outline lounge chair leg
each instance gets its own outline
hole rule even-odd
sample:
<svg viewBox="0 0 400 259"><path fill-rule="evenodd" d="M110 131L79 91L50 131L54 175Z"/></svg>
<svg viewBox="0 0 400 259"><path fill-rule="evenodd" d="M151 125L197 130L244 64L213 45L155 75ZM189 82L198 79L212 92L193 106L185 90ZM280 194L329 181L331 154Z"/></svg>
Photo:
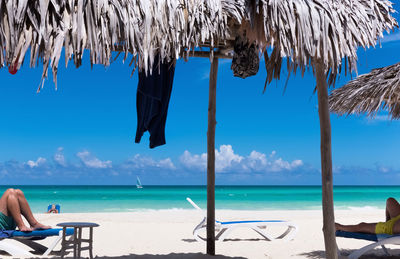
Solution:
<svg viewBox="0 0 400 259"><path fill-rule="evenodd" d="M252 227L252 229L263 237L268 241L272 241L275 239L269 235L262 229L258 227Z"/></svg>
<svg viewBox="0 0 400 259"><path fill-rule="evenodd" d="M382 246L382 247L386 244L399 244L399 242L394 242L394 239L395 241L397 237L391 237L393 238L388 238L378 242L365 246L360 249L353 252L347 257L350 259L356 259L358 258L365 253L373 249L378 246ZM386 248L385 249L386 251Z"/></svg>
<svg viewBox="0 0 400 259"><path fill-rule="evenodd" d="M338 258L341 259L342 257L341 251L340 250L337 244L336 245Z"/></svg>
<svg viewBox="0 0 400 259"><path fill-rule="evenodd" d="M205 231L206 226L206 222L207 218L205 217L195 228L193 231L193 235L198 242L200 242L205 239L202 238L199 234L199 232L204 231Z"/></svg>
<svg viewBox="0 0 400 259"><path fill-rule="evenodd" d="M48 248L43 255L44 256L48 256L50 253L55 247L63 237L63 231L60 231L58 236L54 241Z"/></svg>
<svg viewBox="0 0 400 259"><path fill-rule="evenodd" d="M231 229L223 228L224 229L220 230L216 237L217 240L221 242L223 242L224 241L226 236L232 231Z"/></svg>
<svg viewBox="0 0 400 259"><path fill-rule="evenodd" d="M384 252L387 256L390 256L390 254L387 249L383 244L382 246L381 246Z"/></svg>
<svg viewBox="0 0 400 259"><path fill-rule="evenodd" d="M286 240L289 241L293 239L296 234L298 230L298 227L294 225L289 225L287 230L280 236L278 238L283 240L286 241Z"/></svg>

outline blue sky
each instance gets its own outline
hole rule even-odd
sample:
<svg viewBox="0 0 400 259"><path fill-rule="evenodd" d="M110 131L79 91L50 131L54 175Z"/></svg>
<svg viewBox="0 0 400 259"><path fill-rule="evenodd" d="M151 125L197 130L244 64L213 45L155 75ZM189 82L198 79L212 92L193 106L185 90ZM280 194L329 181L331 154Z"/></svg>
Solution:
<svg viewBox="0 0 400 259"><path fill-rule="evenodd" d="M180 60L177 64L166 129L166 145L150 150L147 132L139 145L134 143L136 127L136 103L137 73L130 77L132 68L118 59L109 67L95 66L91 69L88 60L77 70L71 62L66 69L61 59L58 77L58 90L54 89L51 75L40 94L36 92L41 76L41 67L29 69L28 61L14 77L5 69L1 69L0 120L0 184L135 184L136 175L141 177L143 184L206 184L205 161L207 120L209 59L191 58L188 63ZM245 80L233 77L229 61L221 60L218 73L216 146L217 150L217 184L320 184L319 122L317 107L317 96L313 93L316 81L310 71L302 79L300 75L290 77L286 93L283 93L287 72L282 70L282 79L274 82L262 93L266 75L263 62L258 74ZM334 184L400 184L400 178L400 121L391 121L384 112L374 120L361 116L339 117L331 114ZM359 74L366 73L372 69L400 62L400 31L396 31L382 40L382 48L359 50ZM342 75L336 86L340 87L352 78Z"/></svg>

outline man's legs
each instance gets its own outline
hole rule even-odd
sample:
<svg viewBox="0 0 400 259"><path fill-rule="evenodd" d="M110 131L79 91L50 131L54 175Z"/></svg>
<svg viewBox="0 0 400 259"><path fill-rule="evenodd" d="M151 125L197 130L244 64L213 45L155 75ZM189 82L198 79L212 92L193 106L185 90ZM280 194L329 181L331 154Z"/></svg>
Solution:
<svg viewBox="0 0 400 259"><path fill-rule="evenodd" d="M7 189L9 190L6 190L0 199L0 212L1 212L6 215L8 216L7 213L7 199L8 193L12 191L12 189Z"/></svg>
<svg viewBox="0 0 400 259"><path fill-rule="evenodd" d="M51 227L39 223L34 217L31 210L29 205L22 191L18 189L14 190L15 189L8 189L3 195L0 201L0 211L4 213L5 215L13 217L18 227L22 231L29 231L33 229L39 229L37 228L47 229ZM22 219L21 214L26 218L31 227L31 228L26 227Z"/></svg>
<svg viewBox="0 0 400 259"><path fill-rule="evenodd" d="M362 223L355 225L343 225L336 223L335 222L336 230L339 230L351 232L357 232L370 233L374 234L375 232L376 224L378 223ZM400 215L400 204L393 198L388 198L386 202L386 221L387 221L399 215ZM397 222L396 222L393 228L393 232L396 233L400 233L400 221L399 221Z"/></svg>
<svg viewBox="0 0 400 259"><path fill-rule="evenodd" d="M386 202L386 221L390 220L390 219L395 217L399 215L400 215L400 204L393 198L388 198Z"/></svg>
<svg viewBox="0 0 400 259"><path fill-rule="evenodd" d="M363 222L356 225L343 225L336 223L335 224L336 230L338 230L350 232L358 232L375 234L376 223L365 223Z"/></svg>
<svg viewBox="0 0 400 259"><path fill-rule="evenodd" d="M16 189L15 192L18 198L21 214L26 218L30 225L32 229L37 229L41 228L42 229L47 229L51 227L49 227L39 223L34 217L29 205L22 191L18 189Z"/></svg>
<svg viewBox="0 0 400 259"><path fill-rule="evenodd" d="M0 211L7 216L12 217L16 223L17 226L20 231L31 231L32 229L26 226L22 220L20 207L17 195L15 190L13 189L8 189L3 195L1 199L0 200Z"/></svg>

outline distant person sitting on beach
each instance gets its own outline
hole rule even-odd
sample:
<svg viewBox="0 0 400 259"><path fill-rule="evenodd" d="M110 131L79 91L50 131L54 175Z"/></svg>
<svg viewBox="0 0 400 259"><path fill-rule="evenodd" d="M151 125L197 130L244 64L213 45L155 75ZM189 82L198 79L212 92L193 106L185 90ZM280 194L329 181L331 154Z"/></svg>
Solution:
<svg viewBox="0 0 400 259"><path fill-rule="evenodd" d="M388 198L386 202L386 222L370 223L365 223L363 222L356 225L343 225L335 223L336 230L351 232L356 232L376 234L387 234L391 235L396 234L400 234L400 204L393 198Z"/></svg>
<svg viewBox="0 0 400 259"><path fill-rule="evenodd" d="M0 200L0 230L15 230L17 226L20 231L32 231L38 229L47 229L52 228L38 222L33 215L29 205L22 191L18 189L7 189L4 193ZM30 227L26 226L22 218L23 215L28 222Z"/></svg>
<svg viewBox="0 0 400 259"><path fill-rule="evenodd" d="M60 206L57 204L52 204L48 206L48 210L47 213L53 213L57 214L60 213Z"/></svg>

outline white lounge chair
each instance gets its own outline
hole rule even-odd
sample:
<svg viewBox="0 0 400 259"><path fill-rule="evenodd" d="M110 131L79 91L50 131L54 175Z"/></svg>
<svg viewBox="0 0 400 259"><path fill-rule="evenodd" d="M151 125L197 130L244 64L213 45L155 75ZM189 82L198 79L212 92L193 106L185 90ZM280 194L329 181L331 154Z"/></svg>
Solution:
<svg viewBox="0 0 400 259"><path fill-rule="evenodd" d="M354 251L349 255L348 256L349 259L356 259L358 258L367 252L379 246L381 246L383 250L386 255L390 255L385 246L389 244L400 245L400 235L374 234L360 233L356 232L336 231L336 237L350 238L362 240L365 240L374 242L374 243L367 245L359 249ZM338 249L338 253L340 254L340 252Z"/></svg>
<svg viewBox="0 0 400 259"><path fill-rule="evenodd" d="M243 227L250 228L259 234L264 238L269 241L287 241L292 240L297 232L298 228L296 225L288 221L278 220L250 220L246 221L229 221L225 222L221 221L216 221L215 227L217 232L216 236L216 240L223 242L228 235L235 229ZM189 198L186 200L195 208L201 212L204 217L204 219L197 225L193 231L194 238L198 241L207 240L199 235L206 230L206 225L207 219L203 210L198 206ZM283 226L288 228L280 235L275 237L270 234L266 232L267 227L271 227L274 226Z"/></svg>
<svg viewBox="0 0 400 259"><path fill-rule="evenodd" d="M6 252L12 256L23 257L33 257L39 254L42 256L48 256L53 250L63 237L63 229L49 229L45 230L37 230L29 232L13 231L0 231L0 250ZM36 242L37 240L41 240L48 237L55 237L54 241L53 241L49 247L43 245ZM14 240L19 242L32 249L35 254L34 254L20 246L14 244L9 240ZM66 235L72 237L73 239L74 229L70 228L66 228Z"/></svg>

